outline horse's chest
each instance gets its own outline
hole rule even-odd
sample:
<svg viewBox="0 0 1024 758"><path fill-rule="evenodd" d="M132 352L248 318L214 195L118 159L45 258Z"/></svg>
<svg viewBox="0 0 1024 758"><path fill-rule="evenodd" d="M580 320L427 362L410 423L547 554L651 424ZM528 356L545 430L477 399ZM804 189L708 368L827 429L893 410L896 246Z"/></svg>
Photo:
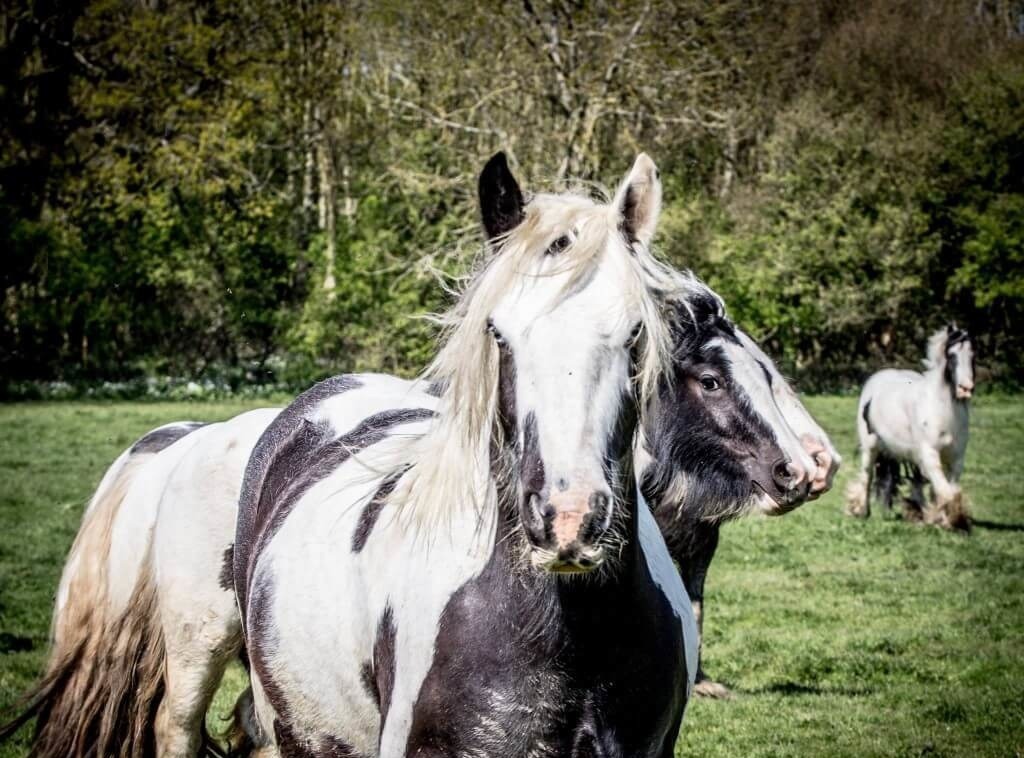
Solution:
<svg viewBox="0 0 1024 758"><path fill-rule="evenodd" d="M606 647L580 642L576 633L554 623L561 617L555 609L534 608L532 613L521 615L493 595L468 586L449 606L442 621L433 664L414 706L407 755L526 756L530 758L656 755L674 729L680 696L685 689L685 672L674 670L671 662L681 657L681 639L671 639L659 650L659 634L652 634L653 651L635 634L609 639Z"/></svg>

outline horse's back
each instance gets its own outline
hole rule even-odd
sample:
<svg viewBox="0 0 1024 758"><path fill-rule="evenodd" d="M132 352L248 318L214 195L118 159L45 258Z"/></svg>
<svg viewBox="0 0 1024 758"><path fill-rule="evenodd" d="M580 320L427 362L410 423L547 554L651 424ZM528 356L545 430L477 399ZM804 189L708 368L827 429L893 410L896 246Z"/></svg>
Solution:
<svg viewBox="0 0 1024 758"><path fill-rule="evenodd" d="M861 407L866 401L881 397L887 397L900 396L913 390L923 379L923 374L912 370L896 369L885 369L875 373L867 380L861 393Z"/></svg>

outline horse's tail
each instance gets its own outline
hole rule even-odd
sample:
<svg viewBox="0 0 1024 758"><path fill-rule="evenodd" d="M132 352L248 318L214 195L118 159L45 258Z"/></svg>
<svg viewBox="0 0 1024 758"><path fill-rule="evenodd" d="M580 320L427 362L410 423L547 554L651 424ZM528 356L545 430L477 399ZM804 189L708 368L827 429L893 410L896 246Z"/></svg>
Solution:
<svg viewBox="0 0 1024 758"><path fill-rule="evenodd" d="M87 509L64 570L53 619L50 657L42 680L25 698L23 711L0 729L0 741L9 737L34 716L36 720L35 738L29 755L44 758L91 756L130 756L154 753L153 728L156 709L163 693L164 649L148 534L140 535L141 560L136 565L137 576L117 577L133 588L129 596L115 607L111 604L109 568L114 523L131 484L152 454L133 454L129 449L118 458L105 475Z"/></svg>

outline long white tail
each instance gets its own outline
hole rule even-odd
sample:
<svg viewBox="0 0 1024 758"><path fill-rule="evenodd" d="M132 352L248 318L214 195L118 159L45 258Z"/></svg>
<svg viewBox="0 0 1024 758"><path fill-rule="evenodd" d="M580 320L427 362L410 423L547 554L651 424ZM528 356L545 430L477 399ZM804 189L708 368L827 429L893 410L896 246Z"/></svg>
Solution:
<svg viewBox="0 0 1024 758"><path fill-rule="evenodd" d="M23 711L0 730L0 741L10 736L31 719L36 718L35 736L30 755L46 758L155 755L154 730L156 711L163 693L165 652L151 558L151 529L140 530L136 542L127 548L141 555L141 560L130 562L134 576L117 575L117 583L131 587L127 598L112 599L110 571L115 524L134 482L147 472L147 466L161 450L197 427L193 423L162 427L144 436L114 462L102 480L86 510L63 573L53 618L50 656L42 680L27 697Z"/></svg>

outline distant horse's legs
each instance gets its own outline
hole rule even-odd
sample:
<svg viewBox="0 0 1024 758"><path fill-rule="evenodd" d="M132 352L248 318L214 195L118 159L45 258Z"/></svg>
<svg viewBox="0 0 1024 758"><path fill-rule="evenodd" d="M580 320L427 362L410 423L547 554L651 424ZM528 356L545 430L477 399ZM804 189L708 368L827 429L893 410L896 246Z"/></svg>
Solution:
<svg viewBox="0 0 1024 758"><path fill-rule="evenodd" d="M969 531L971 524L969 514L959 486L955 481L951 482L946 476L939 451L932 448L923 448L920 454L920 464L921 472L931 485L935 500L934 505L926 509L925 521L945 528Z"/></svg>
<svg viewBox="0 0 1024 758"><path fill-rule="evenodd" d="M880 503L885 516L891 515L893 494L898 481L898 462L884 455L877 455L874 476L873 496Z"/></svg>
<svg viewBox="0 0 1024 758"><path fill-rule="evenodd" d="M906 473L910 483L910 495L904 501L904 519L910 521L920 521L923 517L923 512L926 504L924 492L925 480L917 466L911 463L906 463Z"/></svg>
<svg viewBox="0 0 1024 758"><path fill-rule="evenodd" d="M865 518L870 517L870 508L871 490L873 486L873 477L877 455L877 436L868 432L860 417L858 417L858 428L860 439L860 469L856 477L847 488L847 504L846 511L849 515Z"/></svg>
<svg viewBox="0 0 1024 758"><path fill-rule="evenodd" d="M939 451L930 447L921 448L919 456L920 470L931 486L937 502L940 506L951 501L956 495L958 487L949 481L943 468L941 457Z"/></svg>

